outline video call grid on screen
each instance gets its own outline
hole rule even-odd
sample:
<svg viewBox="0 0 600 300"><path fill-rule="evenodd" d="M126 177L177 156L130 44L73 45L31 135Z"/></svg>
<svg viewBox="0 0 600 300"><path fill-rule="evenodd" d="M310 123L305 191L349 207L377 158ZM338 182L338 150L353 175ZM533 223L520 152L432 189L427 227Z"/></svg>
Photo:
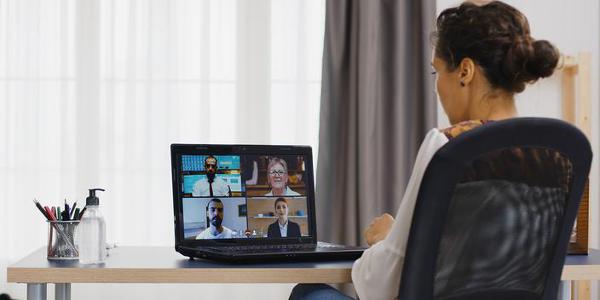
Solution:
<svg viewBox="0 0 600 300"><path fill-rule="evenodd" d="M185 240L218 239L277 238L309 237L309 219L307 187L304 177L306 158L302 155L280 155L276 156L254 155L181 155L181 190L180 197L183 213L183 236ZM287 216L286 226L280 226L280 220L286 220L282 216ZM216 230L218 217L221 221L220 231ZM207 171L205 164L209 165Z"/></svg>

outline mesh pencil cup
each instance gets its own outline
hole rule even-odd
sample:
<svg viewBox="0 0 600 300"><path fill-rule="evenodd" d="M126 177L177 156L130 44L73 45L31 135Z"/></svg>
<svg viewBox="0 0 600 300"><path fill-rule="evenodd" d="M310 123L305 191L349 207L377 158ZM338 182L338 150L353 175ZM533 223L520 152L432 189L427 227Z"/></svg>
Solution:
<svg viewBox="0 0 600 300"><path fill-rule="evenodd" d="M48 235L47 254L47 258L51 260L76 260L80 257L74 236L76 228L80 221L78 220L73 221L47 221L48 225Z"/></svg>

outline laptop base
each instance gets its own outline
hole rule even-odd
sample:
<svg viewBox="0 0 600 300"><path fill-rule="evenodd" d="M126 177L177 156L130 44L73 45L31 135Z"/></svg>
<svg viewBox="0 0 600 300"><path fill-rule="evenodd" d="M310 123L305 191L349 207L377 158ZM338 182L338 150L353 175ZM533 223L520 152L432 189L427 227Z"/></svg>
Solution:
<svg viewBox="0 0 600 300"><path fill-rule="evenodd" d="M275 248L247 249L241 248L238 250L227 247L191 247L181 246L176 248L177 252L192 259L196 258L201 259L208 259L223 262L241 263L268 262L285 262L308 261L339 260L355 260L359 258L366 248L362 247L354 247L320 242L316 245L312 244L303 245L304 247L294 249L286 248Z"/></svg>

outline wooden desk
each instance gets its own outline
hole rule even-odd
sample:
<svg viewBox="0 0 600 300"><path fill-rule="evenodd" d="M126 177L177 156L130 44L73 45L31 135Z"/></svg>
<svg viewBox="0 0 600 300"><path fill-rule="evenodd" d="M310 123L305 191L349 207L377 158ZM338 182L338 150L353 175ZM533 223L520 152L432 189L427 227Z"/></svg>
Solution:
<svg viewBox="0 0 600 300"><path fill-rule="evenodd" d="M353 261L284 263L251 264L241 265L227 264L203 260L191 260L177 253L173 247L119 247L111 250L105 265L95 266L84 266L75 261L50 261L46 259L46 248L40 249L7 268L7 282L27 283L27 299L46 299L46 283L56 283L55 299L70 299L70 283L320 283L338 283L351 282L350 272Z"/></svg>
<svg viewBox="0 0 600 300"><path fill-rule="evenodd" d="M58 261L47 261L45 248L39 249L7 269L7 282L27 283L27 299L46 299L46 283L56 283L55 293L56 299L70 299L70 283L322 283L344 283L351 282L351 271L352 261L285 263L251 264L242 265L226 264L203 260L190 260L180 255L171 247L121 247L110 250L110 255L105 264L100 266L81 266L78 262ZM589 280L600 280L600 250L591 250L589 256L568 256L563 270L562 279L576 281L579 299L589 299Z"/></svg>

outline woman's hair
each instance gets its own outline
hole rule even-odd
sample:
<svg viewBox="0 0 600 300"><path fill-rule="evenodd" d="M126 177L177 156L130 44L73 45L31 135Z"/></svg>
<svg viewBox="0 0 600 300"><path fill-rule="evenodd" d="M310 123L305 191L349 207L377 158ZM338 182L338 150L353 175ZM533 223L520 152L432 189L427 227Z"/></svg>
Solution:
<svg viewBox="0 0 600 300"><path fill-rule="evenodd" d="M270 172L271 168L275 165L277 164L281 164L287 174L287 170L288 172L287 164L284 159L279 158L275 157L271 159L270 159L267 167L267 171Z"/></svg>
<svg viewBox="0 0 600 300"><path fill-rule="evenodd" d="M276 199L274 203L274 207L276 208L277 207L277 203L279 202L283 202L286 203L287 206L288 202L285 198L281 197L280 197Z"/></svg>
<svg viewBox="0 0 600 300"><path fill-rule="evenodd" d="M454 71L464 58L470 58L482 68L487 79L494 88L501 88L512 93L518 93L524 90L526 84L551 75L556 67L559 57L559 52L551 43L545 40L536 40L531 37L529 25L526 17L519 11L513 7L500 1L495 1L479 6L469 2L465 2L457 7L446 9L437 18L436 29L433 36L436 57L445 61L450 71Z"/></svg>

